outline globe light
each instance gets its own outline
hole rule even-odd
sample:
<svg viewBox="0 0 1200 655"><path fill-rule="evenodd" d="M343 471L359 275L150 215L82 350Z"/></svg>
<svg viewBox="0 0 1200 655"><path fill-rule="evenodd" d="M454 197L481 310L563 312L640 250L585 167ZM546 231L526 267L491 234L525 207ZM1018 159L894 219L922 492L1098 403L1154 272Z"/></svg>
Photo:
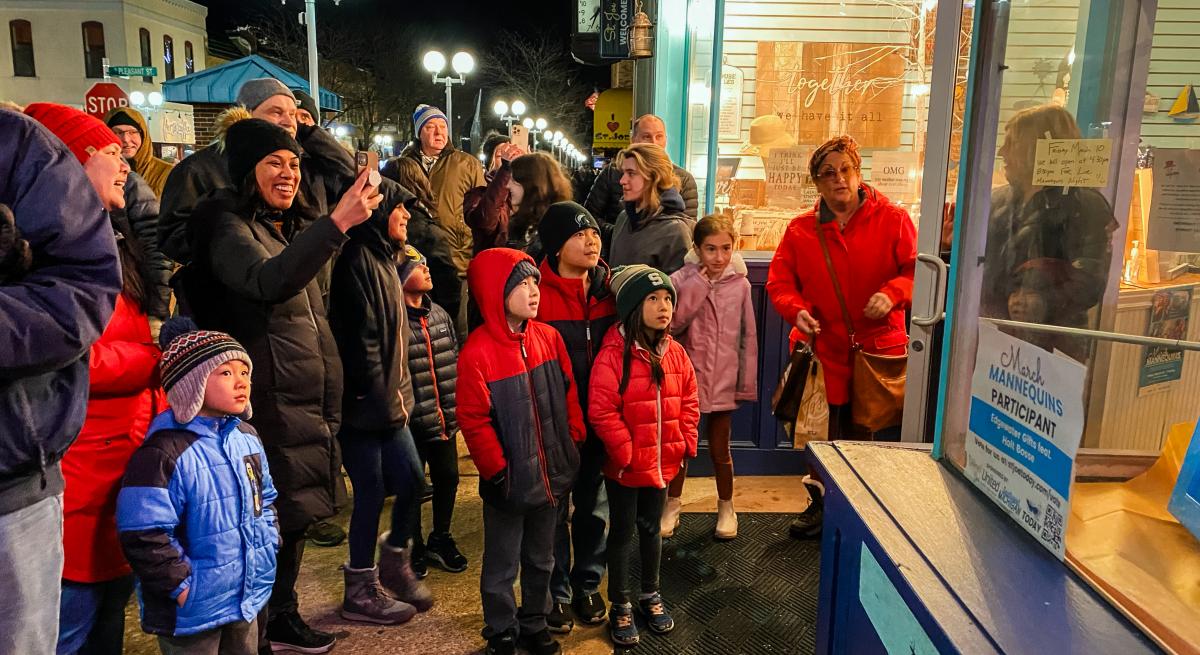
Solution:
<svg viewBox="0 0 1200 655"><path fill-rule="evenodd" d="M505 116L509 110L509 106L504 100L499 100L495 102L493 109L495 114L501 117Z"/></svg>
<svg viewBox="0 0 1200 655"><path fill-rule="evenodd" d="M157 91L153 91L148 94L147 98L150 105L155 107L163 105L163 97L161 93Z"/></svg>
<svg viewBox="0 0 1200 655"><path fill-rule="evenodd" d="M544 140L549 142L553 140L553 132L547 129L542 134Z"/></svg>
<svg viewBox="0 0 1200 655"><path fill-rule="evenodd" d="M452 63L453 70L460 75L466 75L473 71L475 64L473 57L469 53L463 52L458 52L453 56Z"/></svg>
<svg viewBox="0 0 1200 655"><path fill-rule="evenodd" d="M524 102L520 100L517 100L512 103L511 108L513 113L518 116L524 114L526 110L526 106Z"/></svg>
<svg viewBox="0 0 1200 655"><path fill-rule="evenodd" d="M145 94L139 91L134 91L129 94L129 98L131 103L136 106L144 106L146 99Z"/></svg>
<svg viewBox="0 0 1200 655"><path fill-rule="evenodd" d="M423 67L429 72L436 75L443 71L446 64L446 60L444 55L438 51L428 51L423 58Z"/></svg>
<svg viewBox="0 0 1200 655"><path fill-rule="evenodd" d="M539 117L534 124L537 130L542 131L546 130L548 124L546 119Z"/></svg>
<svg viewBox="0 0 1200 655"><path fill-rule="evenodd" d="M373 136L373 142L377 145L382 145L382 136L378 134L377 134Z"/></svg>
<svg viewBox="0 0 1200 655"><path fill-rule="evenodd" d="M530 118L526 117L522 122L522 125L528 130L532 130L534 127L534 121Z"/></svg>
<svg viewBox="0 0 1200 655"><path fill-rule="evenodd" d="M557 145L565 138L562 132L556 130L553 135L553 142Z"/></svg>
<svg viewBox="0 0 1200 655"><path fill-rule="evenodd" d="M334 129L334 133L336 137L340 138L344 138L348 134L348 130L345 126L339 125Z"/></svg>
<svg viewBox="0 0 1200 655"><path fill-rule="evenodd" d="M390 135L384 135L382 138L383 144L386 145L390 146L393 142L393 137Z"/></svg>

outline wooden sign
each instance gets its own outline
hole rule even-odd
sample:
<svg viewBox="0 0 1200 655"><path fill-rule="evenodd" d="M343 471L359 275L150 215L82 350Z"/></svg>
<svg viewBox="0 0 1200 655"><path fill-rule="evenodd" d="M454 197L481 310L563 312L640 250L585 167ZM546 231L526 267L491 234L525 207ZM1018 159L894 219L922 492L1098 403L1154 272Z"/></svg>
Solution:
<svg viewBox="0 0 1200 655"><path fill-rule="evenodd" d="M766 198L768 205L775 207L805 208L814 205L816 201L816 190L808 170L808 165L812 152L811 148L798 146L789 148L773 148L764 162L766 181Z"/></svg>
<svg viewBox="0 0 1200 655"><path fill-rule="evenodd" d="M900 146L905 64L898 50L903 46L859 43L818 43L787 41L759 41L757 55L756 116L776 114L783 118L799 144L818 145L836 135L849 134L864 148L896 148Z"/></svg>

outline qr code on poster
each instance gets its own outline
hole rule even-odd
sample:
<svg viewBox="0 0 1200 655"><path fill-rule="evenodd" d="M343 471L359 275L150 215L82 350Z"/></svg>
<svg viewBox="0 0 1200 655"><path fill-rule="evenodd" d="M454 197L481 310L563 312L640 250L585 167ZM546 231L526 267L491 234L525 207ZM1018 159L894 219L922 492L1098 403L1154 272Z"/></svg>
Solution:
<svg viewBox="0 0 1200 655"><path fill-rule="evenodd" d="M1041 537L1043 541L1057 548L1061 548L1061 543L1063 535L1063 516L1053 505L1047 504L1045 510Z"/></svg>

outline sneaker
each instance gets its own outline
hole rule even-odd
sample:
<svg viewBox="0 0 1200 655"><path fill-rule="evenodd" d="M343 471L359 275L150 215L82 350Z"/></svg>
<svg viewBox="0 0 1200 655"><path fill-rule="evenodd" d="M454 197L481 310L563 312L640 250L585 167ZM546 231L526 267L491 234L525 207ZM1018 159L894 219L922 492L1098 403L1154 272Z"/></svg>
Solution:
<svg viewBox="0 0 1200 655"><path fill-rule="evenodd" d="M335 547L339 545L346 539L347 535L345 531L340 527L332 523L322 521L314 524L306 531L306 538L316 546L325 547Z"/></svg>
<svg viewBox="0 0 1200 655"><path fill-rule="evenodd" d="M819 537L822 531L823 515L823 489L817 484L811 482L806 478L804 482L804 486L810 497L810 505L789 525L789 533L792 538L799 539L806 539Z"/></svg>
<svg viewBox="0 0 1200 655"><path fill-rule="evenodd" d="M411 549L411 556L410 567L419 581L428 577L428 567L425 547L419 540L414 540Z"/></svg>
<svg viewBox="0 0 1200 655"><path fill-rule="evenodd" d="M292 651L309 655L325 653L331 651L337 639L332 634L310 628L296 612L290 612L277 616L267 624L266 634L273 652Z"/></svg>
<svg viewBox="0 0 1200 655"><path fill-rule="evenodd" d="M552 605L551 609L547 617L547 629L552 632L562 634L567 634L573 629L574 623L570 616L564 603L555 601Z"/></svg>
<svg viewBox="0 0 1200 655"><path fill-rule="evenodd" d="M610 627L610 636L615 645L622 646L635 646L639 641L639 636L633 614L631 604L624 604L614 603L610 608L608 616Z"/></svg>
<svg viewBox="0 0 1200 655"><path fill-rule="evenodd" d="M425 555L426 559L448 572L457 573L465 571L468 564L467 558L459 551L453 538L449 533L435 533L430 533Z"/></svg>
<svg viewBox="0 0 1200 655"><path fill-rule="evenodd" d="M516 642L511 634L505 634L503 635L498 635L488 639L486 651L486 655L515 655L516 651Z"/></svg>
<svg viewBox="0 0 1200 655"><path fill-rule="evenodd" d="M557 655L562 652L560 644L551 636L549 630L543 630L531 635L522 635L518 640L518 645L532 655Z"/></svg>
<svg viewBox="0 0 1200 655"><path fill-rule="evenodd" d="M675 624L665 605L660 593L656 592L649 597L639 600L639 609L650 629L657 634L666 634L673 630Z"/></svg>
<svg viewBox="0 0 1200 655"><path fill-rule="evenodd" d="M594 592L590 594L577 593L574 608L575 613L581 622L587 625L597 625L605 621L606 608L603 598L599 592Z"/></svg>

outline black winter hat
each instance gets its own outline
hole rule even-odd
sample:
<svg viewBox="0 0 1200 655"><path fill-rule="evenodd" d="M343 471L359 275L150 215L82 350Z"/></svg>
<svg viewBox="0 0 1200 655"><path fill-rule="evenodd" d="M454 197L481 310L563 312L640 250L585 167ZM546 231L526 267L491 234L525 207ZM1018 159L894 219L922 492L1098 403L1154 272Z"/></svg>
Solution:
<svg viewBox="0 0 1200 655"><path fill-rule="evenodd" d="M298 90L294 90L293 93L296 99L298 108L307 111L312 117L315 122L319 125L322 119L320 112L315 101L312 96L305 92Z"/></svg>
<svg viewBox="0 0 1200 655"><path fill-rule="evenodd" d="M239 185L261 160L271 153L281 150L287 150L299 156L302 152L300 145L282 128L261 119L252 118L238 121L229 127L225 137L225 154L231 179Z"/></svg>
<svg viewBox="0 0 1200 655"><path fill-rule="evenodd" d="M562 201L551 205L541 219L538 226L538 235L546 257L552 267L557 271L559 252L568 240L577 233L586 229L593 229L600 233L600 225L587 209L573 201Z"/></svg>

